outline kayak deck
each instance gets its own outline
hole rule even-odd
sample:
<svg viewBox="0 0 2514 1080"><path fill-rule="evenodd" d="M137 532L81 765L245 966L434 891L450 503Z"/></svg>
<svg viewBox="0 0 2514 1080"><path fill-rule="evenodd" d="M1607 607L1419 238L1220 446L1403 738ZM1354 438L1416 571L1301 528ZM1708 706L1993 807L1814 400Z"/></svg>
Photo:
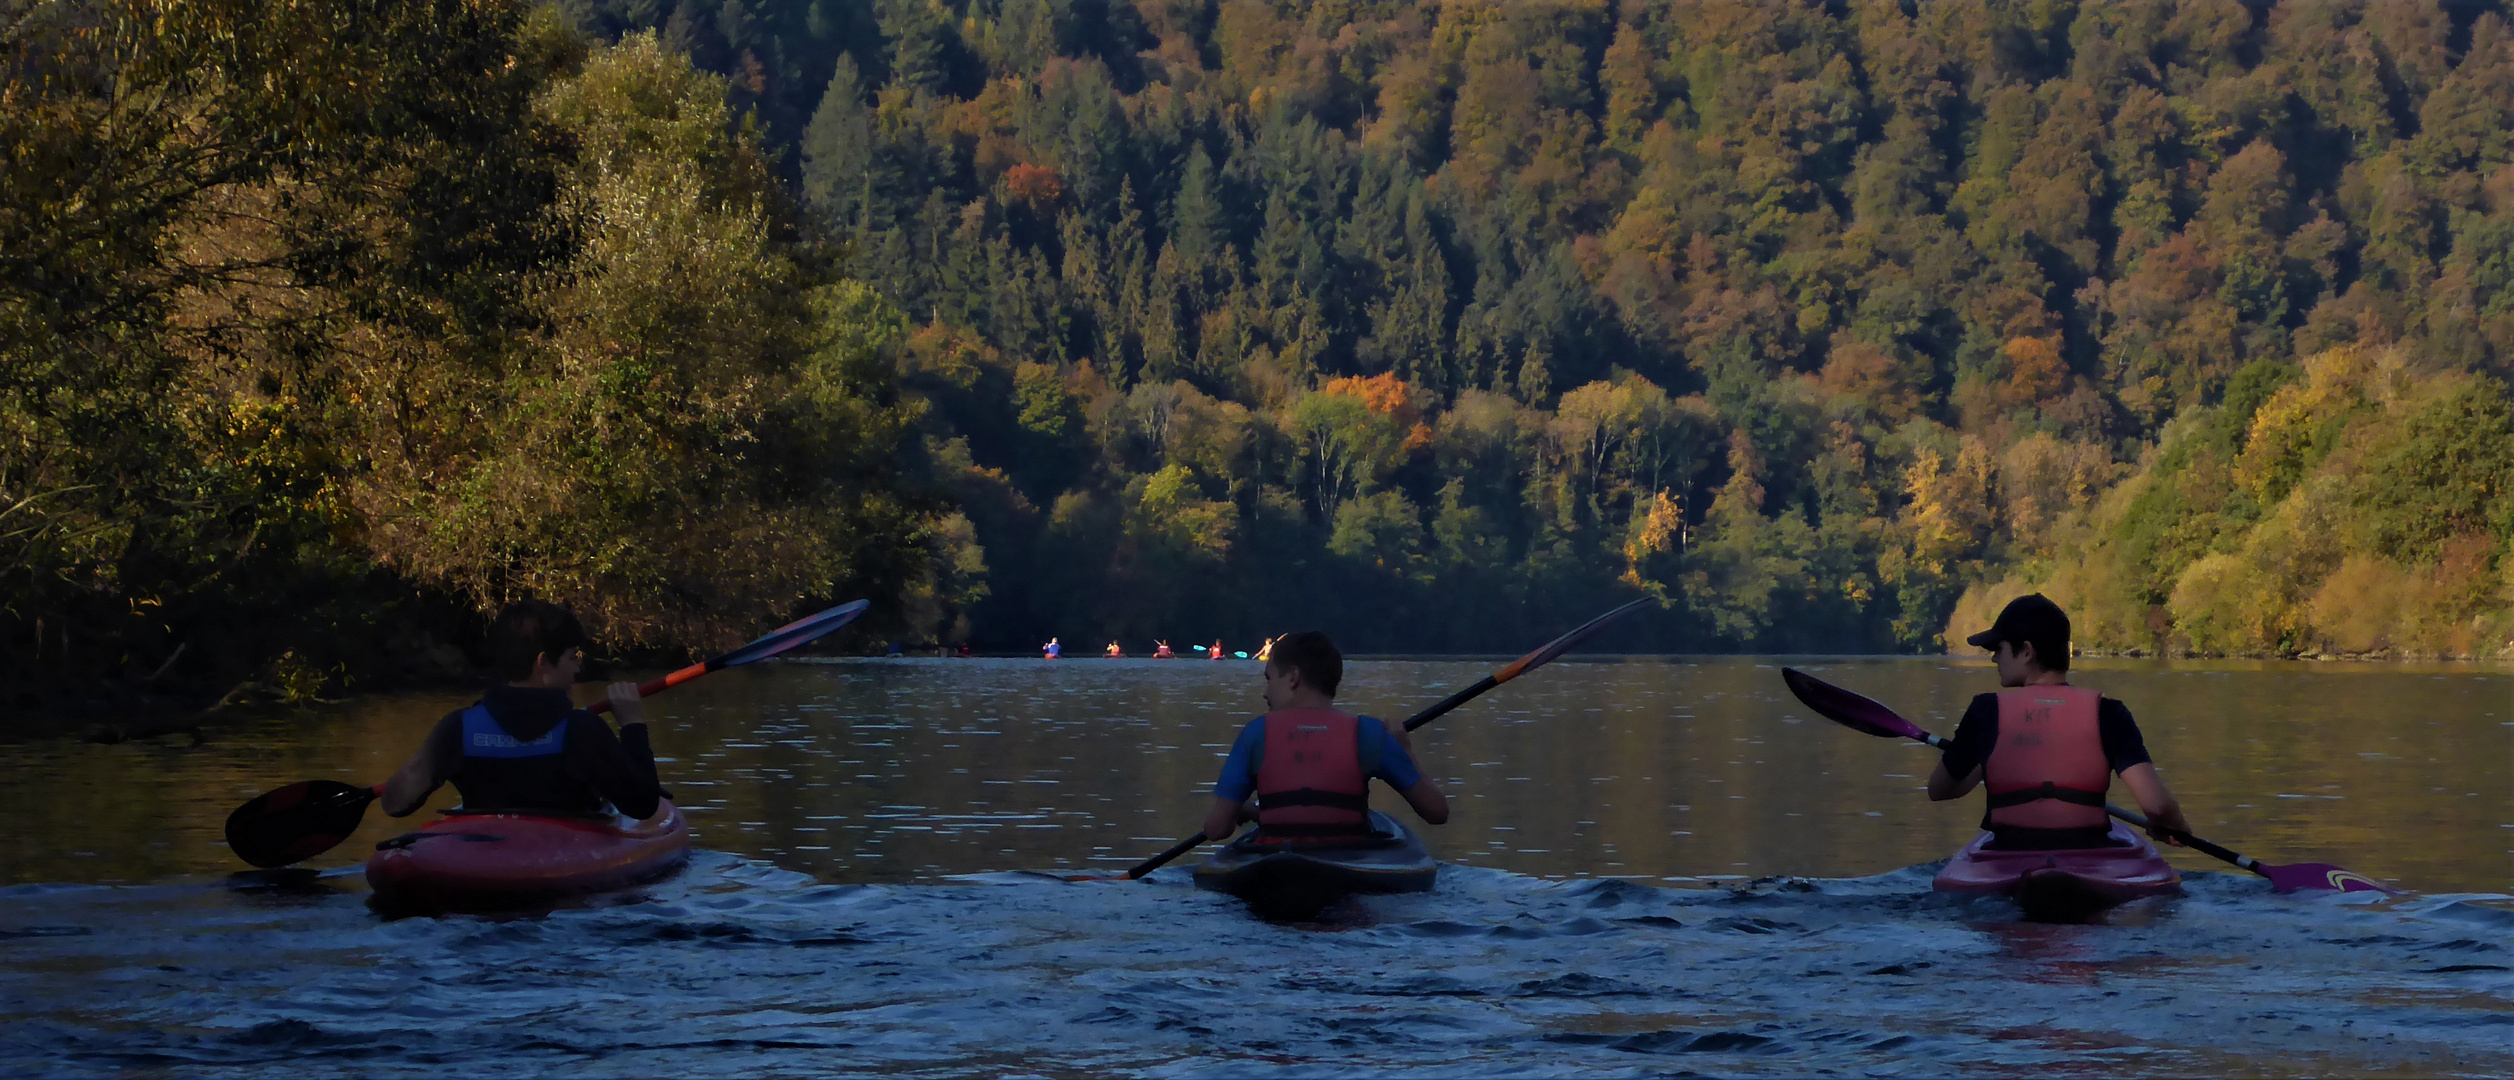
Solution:
<svg viewBox="0 0 2514 1080"><path fill-rule="evenodd" d="M1369 817L1377 836L1353 840L1269 842L1260 827L1232 840L1192 873L1196 887L1241 897L1264 914L1305 918L1346 895L1361 893L1428 892L1436 882L1438 865L1419 836L1389 816L1374 810Z"/></svg>
<svg viewBox="0 0 2514 1080"><path fill-rule="evenodd" d="M381 842L364 867L378 906L404 910L489 910L620 888L657 877L679 866L688 856L689 832L685 816L667 799L653 817L641 822L618 815L575 816L510 813L451 813L410 833Z"/></svg>
<svg viewBox="0 0 2514 1080"><path fill-rule="evenodd" d="M2028 918L2043 921L2074 921L2137 898L2180 892L2180 875L2144 836L2115 820L2107 834L2117 847L2036 851L2001 851L1986 848L1993 835L1986 831L1951 858L1932 883L1935 891L1981 895L2007 895L2016 900Z"/></svg>

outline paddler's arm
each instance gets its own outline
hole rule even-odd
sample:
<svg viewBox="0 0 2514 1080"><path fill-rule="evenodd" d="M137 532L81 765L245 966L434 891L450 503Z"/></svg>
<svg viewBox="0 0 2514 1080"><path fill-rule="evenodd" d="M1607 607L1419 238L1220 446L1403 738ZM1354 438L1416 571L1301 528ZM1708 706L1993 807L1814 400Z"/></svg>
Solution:
<svg viewBox="0 0 2514 1080"><path fill-rule="evenodd" d="M1255 766L1263 756L1264 721L1262 717L1249 722L1235 739L1216 784L1214 797L1205 821L1204 834L1208 840L1220 841L1231 837L1240 821L1253 820L1254 814L1248 804L1255 791L1256 778Z"/></svg>
<svg viewBox="0 0 2514 1080"><path fill-rule="evenodd" d="M1446 824L1450 811L1445 794L1427 772L1421 774L1415 782L1398 792L1426 823L1436 825ZM1414 757L1409 732L1401 725L1386 725L1386 730L1404 753L1407 765L1419 771L1419 764Z"/></svg>
<svg viewBox="0 0 2514 1080"><path fill-rule="evenodd" d="M616 682L607 687L607 697L623 724L617 739L600 719L578 713L584 724L571 724L568 753L581 773L620 813L643 821L656 815L662 796L651 760L647 731L635 682ZM632 753L646 755L644 763L633 759Z"/></svg>
<svg viewBox="0 0 2514 1080"><path fill-rule="evenodd" d="M2158 830L2170 829L2188 833L2189 828L2176 799L2165 786L2154 768L2142 735L2125 704L2111 698L2102 698L2099 703L2099 731L2108 763L2129 789L2141 810L2150 820L2149 835L2155 839L2182 847L2182 842Z"/></svg>
<svg viewBox="0 0 2514 1080"><path fill-rule="evenodd" d="M1211 841L1227 840L1236 830L1238 823L1251 817L1245 802L1218 797L1212 801L1204 826L1204 836Z"/></svg>
<svg viewBox="0 0 2514 1080"><path fill-rule="evenodd" d="M2150 822L2149 836L2182 847L2182 841L2162 830L2172 830L2187 834L2190 829L2177 800L2166 787L2151 763L2143 762L2121 771L2119 775Z"/></svg>
<svg viewBox="0 0 2514 1080"><path fill-rule="evenodd" d="M1985 763L1997 738L1998 707L1996 694L1983 694L1976 697L1967 709L1927 784L1927 794L1932 801L1947 801L1965 796L1981 783L1985 774Z"/></svg>
<svg viewBox="0 0 2514 1080"><path fill-rule="evenodd" d="M458 713L440 721L418 751L386 783L380 798L381 806L390 817L405 817L420 809L451 772L448 755L459 755L458 734L460 720Z"/></svg>
<svg viewBox="0 0 2514 1080"><path fill-rule="evenodd" d="M405 817L416 811L440 785L430 767L428 750L423 747L385 783L380 804L390 817Z"/></svg>
<svg viewBox="0 0 2514 1080"><path fill-rule="evenodd" d="M1935 768L1928 781L1928 796L1933 801L1946 801L1963 797L1976 788L1984 777L1984 768L1976 766L1961 781L1954 777L1942 760Z"/></svg>

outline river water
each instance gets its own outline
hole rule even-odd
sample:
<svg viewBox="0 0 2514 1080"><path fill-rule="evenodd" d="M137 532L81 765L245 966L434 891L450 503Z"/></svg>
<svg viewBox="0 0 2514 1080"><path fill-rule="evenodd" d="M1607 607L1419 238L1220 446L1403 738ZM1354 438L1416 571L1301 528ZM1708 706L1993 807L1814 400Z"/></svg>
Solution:
<svg viewBox="0 0 2514 1080"><path fill-rule="evenodd" d="M694 820L700 852L679 875L628 893L531 917L382 919L367 909L358 861L408 824L371 812L363 832L296 875L243 873L218 838L225 813L249 795L297 778L382 779L460 696L415 694L217 724L193 740L0 745L0 1027L0 1065L11 1074L513 1073L534 1075L1127 1074L1913 1075L2051 1073L2509 1075L2514 1067L2514 667L2083 661L2075 680L2126 700L2199 833L2271 862L2333 862L2407 889L2401 896L2271 895L2264 881L2185 851L2186 896L2136 902L2084 927L2022 923L2007 903L1930 894L1934 864L1972 835L1980 804L1930 804L1920 793L1933 752L1835 727L1793 701L1767 658L1571 659L1502 687L1415 734L1419 756L1452 795L1455 818L1427 835L1446 866L1434 893L1348 901L1313 924L1273 925L1186 883L1194 855L1140 883L1068 883L1055 874L1119 870L1195 829L1226 745L1259 705L1257 665L1230 661L887 660L774 663L722 673L649 703L665 781ZM1881 700L1943 735L1992 674L1975 661L1795 658L1786 662ZM1344 704L1395 720L1490 671L1489 661L1359 660L1348 666Z"/></svg>

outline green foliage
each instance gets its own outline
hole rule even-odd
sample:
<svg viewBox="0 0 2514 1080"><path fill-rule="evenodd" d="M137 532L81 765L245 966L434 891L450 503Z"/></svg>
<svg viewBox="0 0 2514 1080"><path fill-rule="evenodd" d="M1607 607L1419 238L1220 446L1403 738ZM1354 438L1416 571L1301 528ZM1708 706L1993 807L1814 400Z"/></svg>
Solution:
<svg viewBox="0 0 2514 1080"><path fill-rule="evenodd" d="M2369 439L2354 501L2367 550L2405 563L2429 562L2439 557L2448 541L2464 535L2488 536L2500 543L2514 540L2514 405L2504 385L2487 379L2468 379L2444 388L2429 401L2394 411L2397 417Z"/></svg>
<svg viewBox="0 0 2514 1080"><path fill-rule="evenodd" d="M0 662L19 684L84 697L145 689L206 702L241 679L293 700L351 681L462 677L459 645L497 604L527 593L572 602L614 647L672 652L725 643L841 590L901 591L942 572L921 543L937 510L904 486L895 449L908 430L888 365L903 323L886 301L837 272L825 244L802 229L753 129L733 123L725 82L647 37L591 52L546 10L505 2L326 6L261 0L166 8L135 2L12 11L10 90L0 94L0 156L10 161L0 247L0 574L8 583Z"/></svg>

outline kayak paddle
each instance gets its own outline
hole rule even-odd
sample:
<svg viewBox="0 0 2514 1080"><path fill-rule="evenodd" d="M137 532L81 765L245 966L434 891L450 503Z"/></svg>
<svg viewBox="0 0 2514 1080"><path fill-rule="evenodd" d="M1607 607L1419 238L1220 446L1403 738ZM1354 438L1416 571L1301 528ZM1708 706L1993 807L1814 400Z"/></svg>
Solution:
<svg viewBox="0 0 2514 1080"><path fill-rule="evenodd" d="M1654 597L1644 597L1621 606L1590 621L1418 713L1402 723L1403 731L1413 731L1493 688L1550 662L1632 611L1656 601ZM1200 830L1159 854L1131 868L1123 875L1124 879L1139 879L1196 847L1206 839ZM1109 877L1078 876L1068 880L1117 880Z"/></svg>
<svg viewBox="0 0 2514 1080"><path fill-rule="evenodd" d="M248 864L264 869L288 865L327 851L356 830L368 805L381 795L382 785L363 788L336 781L312 780L287 785L251 799L231 813L225 824L225 836L232 850ZM743 646L639 685L641 699L707 674L776 656L845 626L869 607L869 601L857 600L787 624ZM607 699L587 708L598 714L611 708Z"/></svg>
<svg viewBox="0 0 2514 1080"><path fill-rule="evenodd" d="M2164 828L2157 830L2198 850L2269 879L2276 894L2302 890L2373 891L2389 893L2397 891L2363 875L2329 864L2309 863L2285 865L2266 864L2180 830ZM2105 809L2111 816L2143 828L2151 827L2148 818L2141 813L2107 803Z"/></svg>
<svg viewBox="0 0 2514 1080"><path fill-rule="evenodd" d="M1786 684L1803 703L1827 718L1870 735L1912 739L1943 749L1950 741L1928 733L1876 701L1786 667L1781 672ZM2395 891L2363 875L2327 864L2272 865L2260 862L2180 830L2165 828L2153 830L2193 848L2269 879L2276 893L2306 889L2350 891ZM2105 810L2112 816L2143 828L2152 828L2146 816L2108 803Z"/></svg>

